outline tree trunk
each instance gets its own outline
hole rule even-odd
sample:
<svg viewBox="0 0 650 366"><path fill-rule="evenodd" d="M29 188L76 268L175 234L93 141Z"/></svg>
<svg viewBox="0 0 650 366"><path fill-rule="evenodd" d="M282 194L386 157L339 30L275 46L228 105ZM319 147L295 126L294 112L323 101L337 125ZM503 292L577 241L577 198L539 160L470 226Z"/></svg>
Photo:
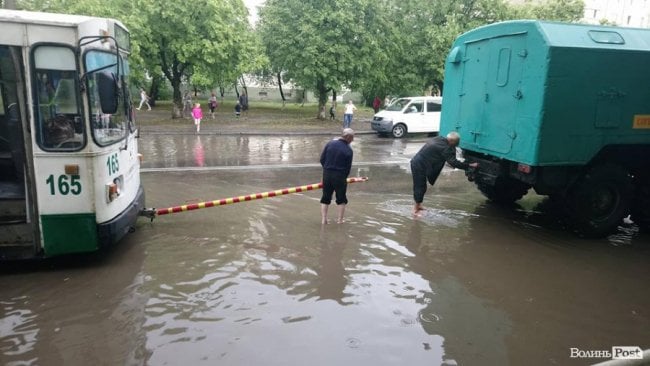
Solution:
<svg viewBox="0 0 650 366"><path fill-rule="evenodd" d="M225 89L222 84L221 86L220 84L219 89L220 94L222 101L223 101L225 94Z"/></svg>
<svg viewBox="0 0 650 366"><path fill-rule="evenodd" d="M177 118L181 118L184 116L182 115L183 109L183 104L180 86L181 86L181 78L179 75L178 77L174 77L171 81L172 86L173 90L173 98L172 117L173 119Z"/></svg>
<svg viewBox="0 0 650 366"><path fill-rule="evenodd" d="M326 118L325 111L325 107L327 103L329 89L326 87L325 82L321 77L317 82L316 89L318 100L318 111L317 118L321 120L325 120Z"/></svg>
<svg viewBox="0 0 650 366"><path fill-rule="evenodd" d="M188 65L189 64L182 63L174 56L169 64L168 56L165 52L166 46L166 41L162 38L159 54L161 61L161 65L163 73L170 82L173 90L173 97L172 118L182 118L183 103L180 89L182 78Z"/></svg>
<svg viewBox="0 0 650 366"><path fill-rule="evenodd" d="M242 87L244 91L247 96L249 95L248 92L247 86L245 82L244 76L243 75L240 77L241 81Z"/></svg>
<svg viewBox="0 0 650 366"><path fill-rule="evenodd" d="M238 101L240 96L239 90L237 85L238 85L237 81L234 85L235 90L237 99Z"/></svg>
<svg viewBox="0 0 650 366"><path fill-rule="evenodd" d="M286 99L283 91L282 84L281 72L278 72L277 74L277 78L279 89L280 94L282 99L283 108L284 108L286 103Z"/></svg>
<svg viewBox="0 0 650 366"><path fill-rule="evenodd" d="M434 84L436 85L440 96L442 96L443 92L444 83L442 81L438 81Z"/></svg>
<svg viewBox="0 0 650 366"><path fill-rule="evenodd" d="M149 94L148 94L150 98L149 102L152 107L154 107L159 97L160 85L162 81L162 77L158 75L154 75L152 79L152 82L150 87Z"/></svg>
<svg viewBox="0 0 650 366"><path fill-rule="evenodd" d="M332 103L335 108L337 107L337 93L336 89L333 88L332 93Z"/></svg>
<svg viewBox="0 0 650 366"><path fill-rule="evenodd" d="M16 0L4 0L3 2L3 6L5 9L9 9L14 10L16 9Z"/></svg>

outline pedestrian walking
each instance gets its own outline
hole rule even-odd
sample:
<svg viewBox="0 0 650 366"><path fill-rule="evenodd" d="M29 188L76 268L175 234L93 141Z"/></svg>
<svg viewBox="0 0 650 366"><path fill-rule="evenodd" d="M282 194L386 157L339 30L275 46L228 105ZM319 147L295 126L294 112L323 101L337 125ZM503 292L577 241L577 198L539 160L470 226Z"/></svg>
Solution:
<svg viewBox="0 0 650 366"><path fill-rule="evenodd" d="M211 119L214 119L215 117L215 112L218 106L217 98L214 92L213 93L212 91L211 96L208 101L208 103L210 111Z"/></svg>
<svg viewBox="0 0 650 366"><path fill-rule="evenodd" d="M336 108L335 103L332 103L332 104L329 110L330 120L335 120L336 118Z"/></svg>
<svg viewBox="0 0 650 366"><path fill-rule="evenodd" d="M328 224L328 210L332 200L332 195L336 192L337 216L337 223L343 223L345 209L348 202L346 194L347 186L347 181L351 168L353 157L353 151L350 145L354 138L354 132L351 128L346 128L338 139L330 141L324 148L321 154L320 161L323 168L323 177L322 175L323 189L321 201L321 212L322 224Z"/></svg>
<svg viewBox="0 0 650 366"><path fill-rule="evenodd" d="M460 135L455 132L450 132L446 137L438 136L427 142L411 160L411 168L413 183L413 192L415 204L413 211L414 215L419 215L424 209L422 206L423 199L427 189L427 179L430 185L434 185L446 162L454 168L465 170L478 167L478 163L473 163L469 164L456 159L456 148L460 141Z"/></svg>
<svg viewBox="0 0 650 366"><path fill-rule="evenodd" d="M238 102L235 106L234 111L235 109L235 114L236 118L239 118L241 114L242 109L241 105L238 100Z"/></svg>
<svg viewBox="0 0 650 366"><path fill-rule="evenodd" d="M375 113L378 113L381 106L381 99L377 96L376 96L373 101L373 103L372 105Z"/></svg>
<svg viewBox="0 0 650 366"><path fill-rule="evenodd" d="M140 91L141 100L138 108L137 109L137 110L141 110L143 104L146 104L148 108L148 111L151 111L151 107L149 103L149 98L145 90L141 88Z"/></svg>
<svg viewBox="0 0 650 366"><path fill-rule="evenodd" d="M248 97L245 91L242 91L239 98L239 103L241 107L241 112L243 112L247 117L248 113L249 105Z"/></svg>
<svg viewBox="0 0 650 366"><path fill-rule="evenodd" d="M190 115L193 108L192 99L191 95L189 91L185 91L185 92L182 99L183 99L183 116Z"/></svg>
<svg viewBox="0 0 650 366"><path fill-rule="evenodd" d="M192 114L196 128L196 133L200 132L200 127L201 121L203 117L203 113L199 103L195 103L194 107L192 110Z"/></svg>
<svg viewBox="0 0 650 366"><path fill-rule="evenodd" d="M350 128L352 122L353 116L354 111L358 109L356 107L353 103L352 100L349 100L347 105L346 103L345 108L343 125L343 128Z"/></svg>

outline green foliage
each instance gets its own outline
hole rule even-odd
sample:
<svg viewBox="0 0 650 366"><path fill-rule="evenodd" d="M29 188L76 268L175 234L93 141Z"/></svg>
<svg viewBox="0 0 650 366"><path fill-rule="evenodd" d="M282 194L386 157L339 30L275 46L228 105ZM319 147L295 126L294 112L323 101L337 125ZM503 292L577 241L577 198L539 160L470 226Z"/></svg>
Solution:
<svg viewBox="0 0 650 366"><path fill-rule="evenodd" d="M230 88L244 74L262 75L267 82L276 83L278 74L284 80L314 91L322 108L330 92L345 87L363 91L367 98L427 93L433 86L442 86L445 58L452 43L457 36L475 27L503 20L524 18L566 21L576 21L582 17L584 6L583 0L531 0L513 4L505 0L345 0L330 1L314 0L268 0L260 12L260 20L255 31L248 22L248 14L242 0L196 0L192 1L160 0L17 0L17 7L30 10L82 14L120 19L129 29L132 35L131 80L133 85L146 86L152 76L164 76L171 86L173 99L179 108L181 101L180 83L186 82L199 89Z"/></svg>
<svg viewBox="0 0 650 366"><path fill-rule="evenodd" d="M513 5L504 0L439 0L434 3L428 0L376 0L371 3L365 0L350 0L331 2L288 0L269 0L260 15L259 31L269 59L272 71L279 71L299 85L314 90L323 102L323 96L333 88L344 86L363 90L367 100L375 96L417 94L425 93L435 85L442 85L444 70L444 61L451 44L457 36L473 28L495 22L518 18L575 21L581 18L584 5L582 0L549 0Z"/></svg>
<svg viewBox="0 0 650 366"><path fill-rule="evenodd" d="M371 75L379 60L388 56L377 53L380 40L376 33L378 29L377 25L385 22L384 15L373 0L343 0L326 2L315 0L269 0L261 10L258 28L273 71L286 71L285 79L291 79L298 85L314 90L319 99L319 103L323 108L329 92L342 86L354 87L362 85L364 79ZM319 115L323 118L322 110Z"/></svg>
<svg viewBox="0 0 650 366"><path fill-rule="evenodd" d="M527 2L522 5L513 5L511 18L530 19L537 19L572 22L576 22L582 18L584 10L584 2L581 0L546 0L541 2Z"/></svg>

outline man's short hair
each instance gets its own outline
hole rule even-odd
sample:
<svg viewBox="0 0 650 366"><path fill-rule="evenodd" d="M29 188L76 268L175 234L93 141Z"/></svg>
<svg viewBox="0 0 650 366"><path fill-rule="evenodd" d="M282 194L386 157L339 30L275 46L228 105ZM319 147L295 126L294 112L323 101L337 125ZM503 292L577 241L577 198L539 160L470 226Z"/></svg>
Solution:
<svg viewBox="0 0 650 366"><path fill-rule="evenodd" d="M345 138L348 137L354 137L355 133L356 132L352 129L350 128L347 128L343 129L341 137Z"/></svg>
<svg viewBox="0 0 650 366"><path fill-rule="evenodd" d="M446 137L447 137L448 140L455 140L460 141L460 136L457 132L453 131L451 132L449 132Z"/></svg>

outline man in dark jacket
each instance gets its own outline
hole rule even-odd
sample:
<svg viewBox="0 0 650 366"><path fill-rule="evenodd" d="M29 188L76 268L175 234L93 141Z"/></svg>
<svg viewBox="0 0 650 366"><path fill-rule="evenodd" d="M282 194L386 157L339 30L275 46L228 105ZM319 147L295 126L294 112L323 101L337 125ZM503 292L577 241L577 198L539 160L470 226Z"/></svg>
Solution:
<svg viewBox="0 0 650 366"><path fill-rule="evenodd" d="M320 158L320 162L323 168L323 194L321 200L321 206L322 224L328 224L327 216L333 193L336 192L336 203L338 206L338 217L337 222L342 224L346 205L348 202L346 195L347 185L347 178L350 172L353 158L353 151L349 145L354 139L354 131L349 128L344 129L341 137L328 143L323 150Z"/></svg>
<svg viewBox="0 0 650 366"><path fill-rule="evenodd" d="M478 163L473 163L469 164L456 159L456 148L460 141L459 133L451 132L445 137L439 136L434 138L422 147L419 152L415 155L411 161L411 168L413 180L413 191L415 203L414 210L414 214L419 214L423 209L422 205L423 199L427 189L427 180L433 186L444 166L445 162L449 164L454 168L466 170L471 167L474 168L478 167Z"/></svg>

